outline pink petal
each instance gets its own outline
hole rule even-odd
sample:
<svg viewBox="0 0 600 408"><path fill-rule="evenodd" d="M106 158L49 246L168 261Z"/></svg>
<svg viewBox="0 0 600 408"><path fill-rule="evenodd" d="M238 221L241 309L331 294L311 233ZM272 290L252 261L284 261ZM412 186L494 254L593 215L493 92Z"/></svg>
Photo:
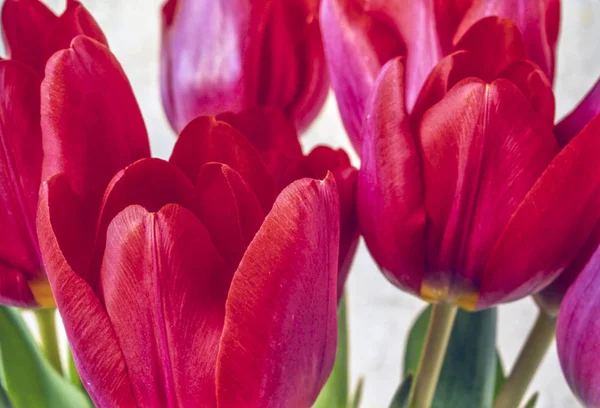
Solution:
<svg viewBox="0 0 600 408"><path fill-rule="evenodd" d="M46 76L42 83L42 128L44 152L42 175L43 181L56 173L64 173L68 178L75 192L81 195L88 195L99 202L107 183L119 170L141 158L149 156L148 138L141 114L130 85L118 62L105 46L87 37L79 36L72 43L70 49L58 52L49 61L46 70Z"/></svg>
<svg viewBox="0 0 600 408"><path fill-rule="evenodd" d="M78 230L92 232L90 227L80 215L80 208L64 176L55 176L43 184L41 188L38 218L38 232L45 266L75 359L78 371L87 390L98 407L137 406L132 390L127 367L110 322L92 287L80 275L81 262L85 246L86 235L78 234Z"/></svg>
<svg viewBox="0 0 600 408"><path fill-rule="evenodd" d="M381 68L385 62L396 56L405 54L405 47L393 23L375 10L366 9L354 0L322 0L320 15L322 33L333 88L344 125L355 149L360 153L363 137L361 131L366 103Z"/></svg>
<svg viewBox="0 0 600 408"><path fill-rule="evenodd" d="M597 116L555 157L520 205L503 232L492 253L485 269L485 278L482 284L482 292L487 294L485 304L491 304L500 301L509 301L539 291L563 271L581 249L598 222L600 167L597 157L600 153L600 116ZM502 288L501 293L496 288Z"/></svg>
<svg viewBox="0 0 600 408"><path fill-rule="evenodd" d="M225 301L231 278L231 274L212 244L209 234L192 212L178 205L169 204L156 213L149 213L140 206L130 206L118 215L109 226L102 270L102 284L107 311L125 360L138 406L155 407L215 406L215 362L223 325Z"/></svg>
<svg viewBox="0 0 600 408"><path fill-rule="evenodd" d="M19 62L11 61L0 61L0 224L3 232L0 236L0 262L7 268L15 270L26 279L43 276L35 225L35 220L40 180L42 157L42 149L41 132L39 124L39 87L41 79L34 71Z"/></svg>
<svg viewBox="0 0 600 408"><path fill-rule="evenodd" d="M198 117L188 124L179 137L169 161L181 168L190 179L195 181L203 164L210 162L217 162L226 164L238 172L255 193L265 212L269 211L274 200L275 192L274 183L257 151L247 139L232 127L224 122L218 121L211 117Z"/></svg>
<svg viewBox="0 0 600 408"><path fill-rule="evenodd" d="M34 307L38 305L28 284L28 281L26 276L18 270L6 265L0 264L0 304L18 307Z"/></svg>
<svg viewBox="0 0 600 408"><path fill-rule="evenodd" d="M365 124L365 141L357 188L357 209L360 228L369 249L378 264L391 282L407 291L418 294L424 270L424 246L425 218L421 164L411 129L403 97L406 66L403 59L397 58L385 65L379 77L367 110L368 114Z"/></svg>
<svg viewBox="0 0 600 408"><path fill-rule="evenodd" d="M339 224L339 208L336 185L330 174L324 181L306 179L295 182L281 193L261 228L251 243L234 276L227 300L225 324L217 361L217 400L220 408L257 406L306 407L311 406L330 373L335 358L336 340L336 291Z"/></svg>

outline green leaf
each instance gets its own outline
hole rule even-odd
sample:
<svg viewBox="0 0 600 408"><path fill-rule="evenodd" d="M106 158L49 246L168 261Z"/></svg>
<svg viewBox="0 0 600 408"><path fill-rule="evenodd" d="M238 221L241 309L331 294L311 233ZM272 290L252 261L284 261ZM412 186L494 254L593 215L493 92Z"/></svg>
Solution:
<svg viewBox="0 0 600 408"><path fill-rule="evenodd" d="M364 377L360 377L358 381L357 385L350 403L349 402L349 407L352 408L359 408L362 398L363 389L364 383Z"/></svg>
<svg viewBox="0 0 600 408"><path fill-rule="evenodd" d="M494 398L494 402L498 395L506 379L502 361L499 352L497 350L496 376L495 383Z"/></svg>
<svg viewBox="0 0 600 408"><path fill-rule="evenodd" d="M348 349L347 324L346 301L346 296L344 295L340 303L338 310L338 334L336 358L335 364L329 378L312 408L347 408L348 400L348 385L349 381L348 376Z"/></svg>
<svg viewBox="0 0 600 408"><path fill-rule="evenodd" d="M539 394L537 391L533 396L529 399L524 408L534 408L537 402L537 401Z"/></svg>
<svg viewBox="0 0 600 408"><path fill-rule="evenodd" d="M413 380L413 375L409 373L405 378L396 391L394 395L391 403L389 408L408 408L410 392Z"/></svg>
<svg viewBox="0 0 600 408"><path fill-rule="evenodd" d="M0 356L5 376L6 390L14 408L86 408L90 406L86 397L55 371L42 355L31 336L23 320L17 311L7 307L0 306Z"/></svg>
<svg viewBox="0 0 600 408"><path fill-rule="evenodd" d="M462 407L479 408L490 408L493 402L497 372L497 355L495 346L497 313L495 308L479 312L467 312L460 309L457 314L432 405L432 408ZM420 356L425 339L432 307L428 306L419 316L409 334L404 359L404 375L411 373L416 373Z"/></svg>
<svg viewBox="0 0 600 408"><path fill-rule="evenodd" d="M2 384L0 382L0 408L13 408L12 403L11 403L7 393Z"/></svg>

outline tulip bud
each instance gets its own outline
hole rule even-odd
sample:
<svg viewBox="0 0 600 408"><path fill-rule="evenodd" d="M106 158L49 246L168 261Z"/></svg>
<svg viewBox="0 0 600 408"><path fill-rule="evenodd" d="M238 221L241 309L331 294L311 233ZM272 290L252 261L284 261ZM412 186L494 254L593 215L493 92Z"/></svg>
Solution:
<svg viewBox="0 0 600 408"><path fill-rule="evenodd" d="M163 104L172 127L179 132L190 120L199 115L214 115L226 111L239 112L254 106L271 106L282 110L293 119L300 130L306 128L320 111L328 90L328 81L318 21L318 0L218 0L214 1L194 0L169 0L163 8L163 29L161 59L161 87Z"/></svg>

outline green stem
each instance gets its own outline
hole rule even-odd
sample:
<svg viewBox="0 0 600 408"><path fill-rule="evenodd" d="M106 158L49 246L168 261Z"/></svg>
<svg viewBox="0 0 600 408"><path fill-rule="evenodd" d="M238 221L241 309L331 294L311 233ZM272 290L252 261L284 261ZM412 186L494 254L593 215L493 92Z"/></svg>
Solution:
<svg viewBox="0 0 600 408"><path fill-rule="evenodd" d="M522 349L510 374L506 379L495 401L494 408L514 408L519 406L540 364L553 341L555 336L556 324L556 318L549 315L540 310L539 314L526 342Z"/></svg>
<svg viewBox="0 0 600 408"><path fill-rule="evenodd" d="M62 374L62 368L55 321L55 308L41 308L34 311L38 327L42 349L48 361L56 370L60 374Z"/></svg>
<svg viewBox="0 0 600 408"><path fill-rule="evenodd" d="M422 353L420 358L415 381L411 393L409 401L410 408L429 408L432 402L448 344L452 330L457 311L457 307L446 303L436 303L433 307Z"/></svg>

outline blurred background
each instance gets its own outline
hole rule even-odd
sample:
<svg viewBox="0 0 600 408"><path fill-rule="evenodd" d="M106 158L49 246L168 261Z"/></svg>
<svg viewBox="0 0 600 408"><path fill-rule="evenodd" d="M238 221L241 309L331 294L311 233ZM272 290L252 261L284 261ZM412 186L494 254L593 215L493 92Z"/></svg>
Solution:
<svg viewBox="0 0 600 408"><path fill-rule="evenodd" d="M405 338L415 316L426 305L421 300L399 291L385 280L361 242L348 282L348 291L351 358L350 365L353 388L359 377L366 377L362 408L386 408L399 381ZM146 121L154 157L169 158L176 136L167 123L160 100L158 79L160 36L160 18L161 0L81 0L102 27L112 50L122 65L130 80ZM600 0L562 0L562 15L561 32L558 49L558 67L556 86L557 120L569 112L600 76ZM534 320L537 309L530 298L499 307L498 342L506 370L510 368ZM546 408L576 407L577 403L563 378L554 344L531 385L530 392L540 391L537 407ZM318 144L328 144L352 152L339 117L334 96L330 94L324 109L302 140L304 148L309 149ZM66 0L44 0L55 12L62 12ZM0 44L1 55L5 55L2 44ZM360 164L354 156L355 166Z"/></svg>

